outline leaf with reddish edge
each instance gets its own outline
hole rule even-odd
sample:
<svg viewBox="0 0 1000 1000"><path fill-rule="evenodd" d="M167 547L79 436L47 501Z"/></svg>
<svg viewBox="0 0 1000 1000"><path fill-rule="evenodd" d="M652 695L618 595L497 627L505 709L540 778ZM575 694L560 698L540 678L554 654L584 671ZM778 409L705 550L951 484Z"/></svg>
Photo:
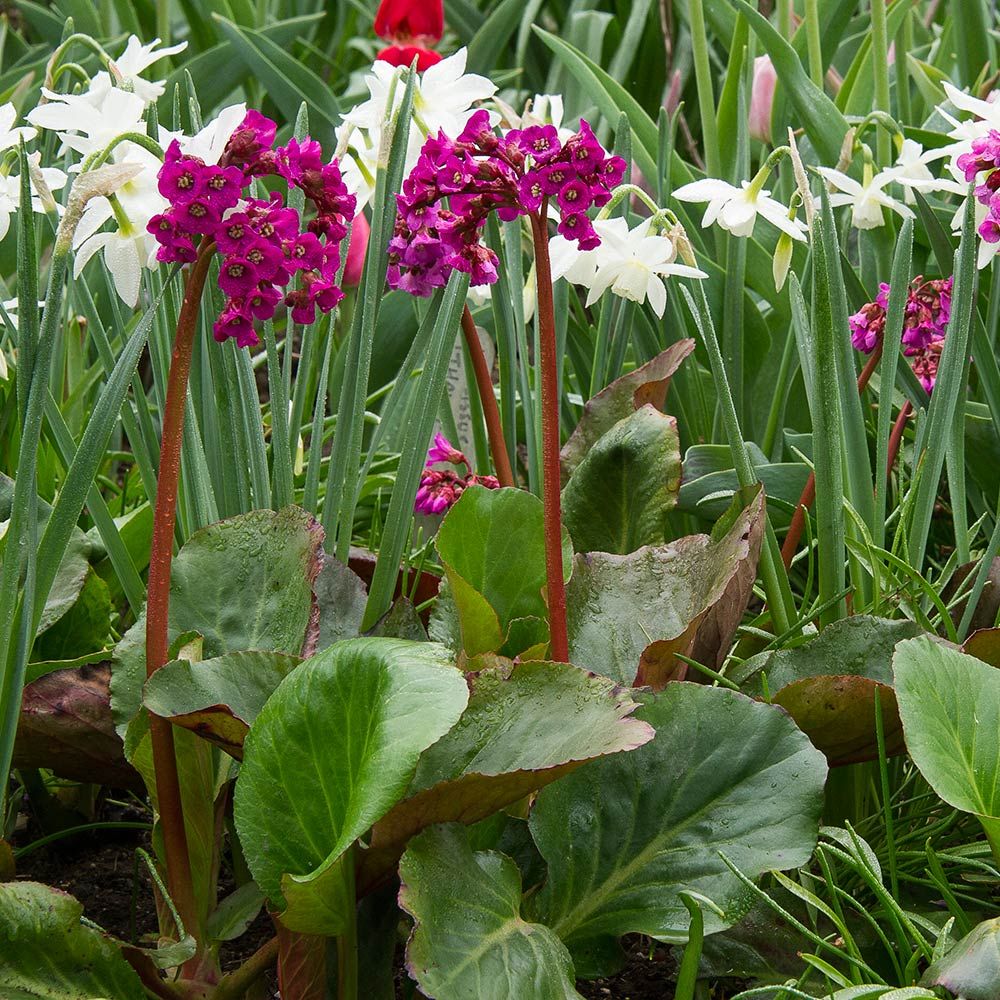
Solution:
<svg viewBox="0 0 1000 1000"><path fill-rule="evenodd" d="M1000 995L1000 917L981 922L948 952L929 967L921 980L921 986L943 986L951 993L969 1000L993 1000Z"/></svg>
<svg viewBox="0 0 1000 1000"><path fill-rule="evenodd" d="M85 782L94 782L123 788L142 789L140 775L124 759L122 740L115 731L111 716L109 696L110 664L102 663L48 674L25 686L12 765L17 768L46 768L63 778Z"/></svg>
<svg viewBox="0 0 1000 1000"><path fill-rule="evenodd" d="M465 828L451 824L430 828L412 840L400 865L399 905L415 919L406 950L406 969L427 997L448 1000L474 997L478 1000L581 1000L574 986L573 963L564 945L550 928L521 917L522 890L520 873L510 857L495 851L472 851Z"/></svg>
<svg viewBox="0 0 1000 1000"><path fill-rule="evenodd" d="M637 706L628 692L608 679L569 664L535 661L517 663L489 655L469 661L478 671L468 676L472 690L469 703L457 725L423 753L405 799L397 804L374 828L369 847L359 858L359 887L367 889L391 872L410 837L431 824L453 821L473 824L559 778L588 760L635 749L653 738L652 728L630 716Z"/></svg>
<svg viewBox="0 0 1000 1000"><path fill-rule="evenodd" d="M148 710L209 740L238 760L242 760L244 739L251 725L270 696L281 682L301 661L298 657L283 653L243 651L195 662L182 659L169 661L147 681L144 690L144 703Z"/></svg>
<svg viewBox="0 0 1000 1000"><path fill-rule="evenodd" d="M694 339L681 339L645 364L615 380L588 401L579 422L560 452L563 485L597 441L620 420L649 403L661 411L665 402L671 379L685 359L696 348Z"/></svg>
<svg viewBox="0 0 1000 1000"><path fill-rule="evenodd" d="M730 675L751 696L764 697L765 685L771 700L785 708L834 767L878 758L874 700L877 693L881 703L887 754L900 754L904 749L900 719L893 690L892 656L898 642L923 634L919 626L906 620L893 621L869 616L854 616L829 625L820 634L799 645L756 655L737 667Z"/></svg>
<svg viewBox="0 0 1000 1000"><path fill-rule="evenodd" d="M759 553L764 513L764 497L758 488L743 507L744 494L737 495L735 519L726 519L727 531L718 539L705 535L689 536L668 544L644 547L627 555L592 553L576 556L573 575L566 589L571 661L604 674L625 685L640 684L658 688L684 675L684 664L675 658L678 652L715 667L725 655L748 600Z"/></svg>
<svg viewBox="0 0 1000 1000"><path fill-rule="evenodd" d="M273 650L307 657L315 647L319 632L319 609L311 589L320 569L323 533L316 519L298 507L287 507L279 511L258 510L209 525L191 535L172 562L169 633L171 644L182 632L197 631L203 638L203 660L242 650ZM110 687L114 719L121 734L141 709L142 689L146 679L145 650L145 612L116 647Z"/></svg>
<svg viewBox="0 0 1000 1000"><path fill-rule="evenodd" d="M1000 668L1000 628L985 628L977 631L970 635L961 648L963 652L991 665Z"/></svg>
<svg viewBox="0 0 1000 1000"><path fill-rule="evenodd" d="M279 946L277 965L277 972L279 984L279 995L297 1000L325 1000L327 993L327 980L326 957L328 940L325 936L302 934L288 930L276 919L275 924Z"/></svg>

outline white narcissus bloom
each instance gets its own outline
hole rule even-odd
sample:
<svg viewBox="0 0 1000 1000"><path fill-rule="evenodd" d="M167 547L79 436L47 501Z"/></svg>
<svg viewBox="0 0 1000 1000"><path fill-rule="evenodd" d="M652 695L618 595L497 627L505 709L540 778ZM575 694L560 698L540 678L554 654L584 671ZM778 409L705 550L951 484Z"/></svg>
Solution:
<svg viewBox="0 0 1000 1000"><path fill-rule="evenodd" d="M753 232L758 215L792 238L804 241L807 228L801 221L789 218L788 207L769 196L769 191L760 189L750 181L743 181L740 188L721 180L712 178L705 178L683 186L672 193L675 198L681 202L708 203L702 222L702 227L706 228L716 222L725 230L738 237L749 237Z"/></svg>
<svg viewBox="0 0 1000 1000"><path fill-rule="evenodd" d="M147 234L129 227L127 232L120 229L94 234L78 250L74 265L74 277L78 277L93 255L102 249L104 262L112 276L116 292L125 304L134 308L138 301L142 268L148 261Z"/></svg>
<svg viewBox="0 0 1000 1000"><path fill-rule="evenodd" d="M411 123L404 171L407 175L415 164L427 133L432 135L442 130L453 139L462 131L473 112L473 105L494 95L498 89L488 78L474 74L466 74L467 50L463 48L417 76L414 88L414 118ZM344 125L336 132L342 145L346 138L346 154L343 159L344 178L350 192L356 196L359 211L368 203L374 191L374 178L385 125L398 108L405 89L400 78L402 69L383 61L376 61L365 79L370 97L343 116Z"/></svg>
<svg viewBox="0 0 1000 1000"><path fill-rule="evenodd" d="M883 208L887 208L906 218L914 218L913 212L901 202L886 193L885 187L896 179L890 169L873 174L871 164L865 163L863 181L859 182L841 171L826 167L817 167L818 172L838 190L830 198L831 207L850 206L852 210L851 223L856 229L872 229L880 227L884 224Z"/></svg>
<svg viewBox="0 0 1000 1000"><path fill-rule="evenodd" d="M111 62L114 70L124 83L129 84L132 91L142 98L147 104L159 98L165 91L164 81L145 81L140 76L147 68L163 58L183 51L187 46L187 42L182 42L174 46L158 49L161 39L157 38L145 45L134 33L129 38L124 52Z"/></svg>
<svg viewBox="0 0 1000 1000"><path fill-rule="evenodd" d="M618 296L640 303L648 301L658 317L662 317L666 306L666 291L663 278L671 275L694 278L705 278L708 274L696 268L676 263L677 251L674 243L669 237L649 234L652 220L646 219L630 231L625 218L595 220L594 227L601 239L600 246L590 251L576 251L576 258L571 257L576 245L563 240L554 247L553 274L590 288L586 304L591 306L609 289Z"/></svg>
<svg viewBox="0 0 1000 1000"><path fill-rule="evenodd" d="M188 139L181 139L180 144L181 152L187 155L197 156L210 166L218 163L227 143L246 115L246 103L239 103L222 109L217 116L192 137Z"/></svg>
<svg viewBox="0 0 1000 1000"><path fill-rule="evenodd" d="M144 132L143 115L146 103L138 95L118 88L110 88L105 91L77 95L61 94L43 88L42 92L49 102L33 109L26 117L29 122L39 128L56 131L63 144L83 156L102 150L116 137L127 132Z"/></svg>
<svg viewBox="0 0 1000 1000"><path fill-rule="evenodd" d="M949 191L955 193L964 193L964 186L958 191L951 180L936 178L927 165L940 159L947 154L946 150L938 149L924 150L920 143L910 139L905 139L895 164L886 171L898 183L905 188L904 199L907 204L912 204L915 199L911 190L927 192Z"/></svg>

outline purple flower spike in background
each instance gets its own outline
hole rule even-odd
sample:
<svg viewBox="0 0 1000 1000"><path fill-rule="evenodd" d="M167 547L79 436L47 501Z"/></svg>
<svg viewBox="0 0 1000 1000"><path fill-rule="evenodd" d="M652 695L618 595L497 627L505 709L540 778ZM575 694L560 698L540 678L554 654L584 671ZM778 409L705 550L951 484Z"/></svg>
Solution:
<svg viewBox="0 0 1000 1000"><path fill-rule="evenodd" d="M200 158L182 153L177 140L169 146L158 180L160 193L170 201L170 209L149 221L148 230L161 245L156 258L169 262L191 262L196 256L194 236L214 241L222 255L218 285L228 298L212 330L217 341L235 338L240 347L258 343L254 323L272 318L281 300L291 309L293 322L312 323L318 312L330 312L343 296L336 282L340 264L340 243L355 212L355 198L347 192L336 160L324 164L320 144L308 138L275 148L276 124L252 108L230 138L218 166L206 164ZM280 192L272 192L268 201L252 197L248 189L256 176L281 176L289 186L301 189L315 212L304 229L299 213L285 204ZM298 275L298 287L287 288Z"/></svg>

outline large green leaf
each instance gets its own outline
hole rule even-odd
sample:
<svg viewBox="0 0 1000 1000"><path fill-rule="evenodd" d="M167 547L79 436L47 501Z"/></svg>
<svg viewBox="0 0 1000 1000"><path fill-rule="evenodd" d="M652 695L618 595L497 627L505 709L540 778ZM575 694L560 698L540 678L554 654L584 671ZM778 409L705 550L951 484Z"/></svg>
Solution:
<svg viewBox="0 0 1000 1000"><path fill-rule="evenodd" d="M672 377L686 357L694 350L695 344L692 339L681 339L645 364L620 377L587 401L578 424L561 450L560 458L564 484L572 473L602 436L619 422L647 403L659 410L663 408Z"/></svg>
<svg viewBox="0 0 1000 1000"><path fill-rule="evenodd" d="M815 847L826 772L825 760L781 709L755 702L731 690L677 682L658 694L643 696L644 706L635 714L656 728L655 740L633 752L593 762L540 792L530 819L531 834L548 865L548 877L531 906L531 916L553 928L570 947L635 932L676 943L685 940L690 916L678 893L684 890L702 893L720 906L724 917L705 907L705 931L713 932L737 921L749 906L742 885L726 864L723 855L749 877L805 864Z"/></svg>
<svg viewBox="0 0 1000 1000"><path fill-rule="evenodd" d="M54 579L44 606L37 632L41 634L51 627L70 611L83 589L89 570L88 558L91 547L87 537L78 529L74 529Z"/></svg>
<svg viewBox="0 0 1000 1000"><path fill-rule="evenodd" d="M786 709L833 766L877 758L878 753L874 700L877 694L881 702L886 749L889 755L903 751L902 731L892 685L892 655L897 643L923 633L919 626L907 620L895 621L858 615L834 623L799 646L759 654L742 663L730 676L750 695L763 698L766 689L772 701Z"/></svg>
<svg viewBox="0 0 1000 1000"><path fill-rule="evenodd" d="M521 914L521 877L515 862L499 852L471 850L466 829L455 824L430 828L412 841L400 864L400 904L416 921L407 946L407 970L427 997L448 1000L579 1000L571 958L564 945L548 927L526 921Z"/></svg>
<svg viewBox="0 0 1000 1000"><path fill-rule="evenodd" d="M244 650L278 651L295 655L307 653L316 636L312 587L320 568L322 532L316 521L301 508L289 507L279 511L259 510L216 523L192 534L173 561L169 618L169 636L171 643L185 632L198 632L203 638L202 660ZM145 617L144 613L116 647L111 686L112 708L116 724L122 733L139 711L145 679Z"/></svg>
<svg viewBox="0 0 1000 1000"><path fill-rule="evenodd" d="M142 1000L146 995L138 977L113 942L92 926L82 922L83 907L75 898L58 890L33 882L9 882L0 885L0 994L7 1000Z"/></svg>
<svg viewBox="0 0 1000 1000"><path fill-rule="evenodd" d="M721 536L694 535L663 545L646 547L627 555L592 553L576 556L573 575L567 587L567 613L571 661L627 685L642 683L660 687L683 665L675 659L678 652L715 668L726 654L733 635L745 611L755 576L763 528L763 494L759 490Z"/></svg>
<svg viewBox="0 0 1000 1000"><path fill-rule="evenodd" d="M943 957L932 964L927 970L921 982L926 986L944 986L950 993L968 1000L992 1000L1000 995L1000 919L992 919L981 922Z"/></svg>
<svg viewBox="0 0 1000 1000"><path fill-rule="evenodd" d="M249 868L289 929L309 933L337 934L349 900L344 895L343 859L350 846L393 806L411 782L420 753L456 724L470 697L464 676L454 665L450 652L436 644L372 638L343 641L303 663L284 680L254 722L244 746L245 758L235 787L234 816Z"/></svg>
<svg viewBox="0 0 1000 1000"><path fill-rule="evenodd" d="M643 546L662 542L665 536L666 516L676 504L681 477L680 442L675 418L664 414L651 404L646 404L618 422L594 443L570 477L562 494L563 518L577 551L627 554Z"/></svg>
<svg viewBox="0 0 1000 1000"><path fill-rule="evenodd" d="M174 660L166 664L147 681L144 691L144 703L148 710L204 737L238 759L242 759L244 742L247 731L279 684L300 662L299 658L286 653L242 651L202 661Z"/></svg>
<svg viewBox="0 0 1000 1000"><path fill-rule="evenodd" d="M988 820L1000 821L1000 670L924 636L900 643L893 658L896 693L908 751L919 770L938 795L955 808Z"/></svg>
<svg viewBox="0 0 1000 1000"><path fill-rule="evenodd" d="M463 649L467 655L499 651L515 655L538 643L539 635L536 629L527 645L514 641L522 634L515 624L526 620L536 623L547 622L547 609L544 595L546 583L542 502L536 496L518 489L489 490L479 486L467 489L446 516L438 532L437 545L446 573ZM564 574L570 575L572 552L565 531L563 539ZM520 648L503 648L508 639ZM445 602L436 614L446 613L449 606ZM547 625L540 640L547 642ZM434 634L443 634L439 627Z"/></svg>
<svg viewBox="0 0 1000 1000"><path fill-rule="evenodd" d="M456 820L468 824L479 821L553 781L592 758L634 749L653 737L649 726L629 717L637 706L628 693L608 680L568 664L531 661L516 664L490 657L494 662L469 677L473 692L460 721L451 731L423 753L406 798L395 806L374 828L369 848L363 855L361 882L372 883L395 863L409 838L430 824Z"/></svg>

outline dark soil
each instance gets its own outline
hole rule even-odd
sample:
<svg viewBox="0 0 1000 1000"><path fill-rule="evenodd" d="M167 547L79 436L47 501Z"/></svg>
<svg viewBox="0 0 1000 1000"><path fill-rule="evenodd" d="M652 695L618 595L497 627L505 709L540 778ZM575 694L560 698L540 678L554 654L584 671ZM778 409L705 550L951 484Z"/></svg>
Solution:
<svg viewBox="0 0 1000 1000"><path fill-rule="evenodd" d="M136 848L150 849L148 833L131 830L105 830L67 838L28 853L18 863L17 878L42 882L72 894L84 905L84 915L121 940L148 945L155 939L157 923L149 876L136 854ZM611 977L577 983L578 992L588 1000L664 1000L672 995L676 964L669 950L659 945L651 950L648 938L626 939L627 963L622 971ZM242 937L222 947L222 964L224 972L236 967L275 933L267 915L262 913ZM414 995L402 986L407 977L400 967L397 971L398 998ZM274 976L268 978L268 996L278 997ZM231 890L224 877L220 895Z"/></svg>

